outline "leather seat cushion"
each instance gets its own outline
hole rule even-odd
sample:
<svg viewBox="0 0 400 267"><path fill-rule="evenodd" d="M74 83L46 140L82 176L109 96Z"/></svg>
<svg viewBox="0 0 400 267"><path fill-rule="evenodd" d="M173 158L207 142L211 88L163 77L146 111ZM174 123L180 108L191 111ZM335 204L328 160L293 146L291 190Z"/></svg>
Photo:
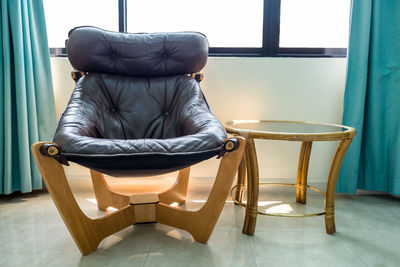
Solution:
<svg viewBox="0 0 400 267"><path fill-rule="evenodd" d="M226 135L224 128L211 112L197 82L187 75L171 76L152 78L141 78L106 74L90 73L79 80L72 95L69 103L59 122L53 141L58 145L67 159L95 170L114 176L141 175L146 174L151 175L178 170L214 156L219 153Z"/></svg>

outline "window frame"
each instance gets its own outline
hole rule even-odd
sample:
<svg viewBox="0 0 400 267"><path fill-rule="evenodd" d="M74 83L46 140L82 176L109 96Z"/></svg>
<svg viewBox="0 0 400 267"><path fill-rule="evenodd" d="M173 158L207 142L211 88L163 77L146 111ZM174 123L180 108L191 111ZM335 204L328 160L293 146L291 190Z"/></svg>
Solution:
<svg viewBox="0 0 400 267"><path fill-rule="evenodd" d="M263 26L262 47L258 48L252 47L209 47L209 57L340 57L347 57L347 48L313 48L295 47L291 48L279 47L280 17L281 0L264 0L263 13ZM127 0L118 0L118 18L119 32L127 32ZM50 47L50 56L55 57L66 57L66 48L56 48Z"/></svg>

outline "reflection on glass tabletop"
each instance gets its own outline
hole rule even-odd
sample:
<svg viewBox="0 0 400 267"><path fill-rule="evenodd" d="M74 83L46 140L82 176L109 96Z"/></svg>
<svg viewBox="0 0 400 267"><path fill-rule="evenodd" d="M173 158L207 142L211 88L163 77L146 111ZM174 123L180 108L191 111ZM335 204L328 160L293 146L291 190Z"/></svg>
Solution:
<svg viewBox="0 0 400 267"><path fill-rule="evenodd" d="M238 130L262 131L262 132L290 134L290 133L297 134L317 134L328 133L343 132L348 131L352 128L346 126L330 124L319 123L309 122L285 121L274 121L252 120L234 120L226 122L225 126Z"/></svg>

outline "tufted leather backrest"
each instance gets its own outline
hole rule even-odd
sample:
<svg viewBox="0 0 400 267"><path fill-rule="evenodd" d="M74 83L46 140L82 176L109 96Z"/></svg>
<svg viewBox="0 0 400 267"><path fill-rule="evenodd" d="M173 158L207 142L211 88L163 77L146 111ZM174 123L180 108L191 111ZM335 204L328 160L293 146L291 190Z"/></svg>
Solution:
<svg viewBox="0 0 400 267"><path fill-rule="evenodd" d="M148 77L167 76L185 74L198 72L205 66L208 55L208 42L205 36L196 32L160 33L149 34L145 33L136 34L105 31L95 27L85 26L72 29L69 33L69 39L67 43L67 55L73 67L81 71L115 74L144 77Z"/></svg>
<svg viewBox="0 0 400 267"><path fill-rule="evenodd" d="M194 133L202 129L200 125L188 122L195 113L197 119L214 120L208 109L198 83L187 75L181 75L169 77L145 78L120 76L107 74L91 73L80 79L71 98L70 104L64 113L60 123L61 127L74 127L81 132L80 134L99 138L114 139L140 139L144 138L159 139L173 138ZM69 119L81 116L80 120ZM192 129L195 124L196 129Z"/></svg>

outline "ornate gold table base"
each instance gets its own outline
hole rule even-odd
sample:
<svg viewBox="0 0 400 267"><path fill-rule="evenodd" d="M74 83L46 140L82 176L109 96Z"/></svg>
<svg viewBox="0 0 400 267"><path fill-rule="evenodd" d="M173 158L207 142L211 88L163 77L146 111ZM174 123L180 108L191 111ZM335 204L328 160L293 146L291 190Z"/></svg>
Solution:
<svg viewBox="0 0 400 267"><path fill-rule="evenodd" d="M245 186L245 178L247 173L247 198L246 211L243 229L243 233L250 235L254 234L258 212L259 178L259 174L256 151L254 140L251 136L242 135L247 138L247 143L244 156L241 161L238 172L237 189L234 199L235 203L242 204L243 195ZM332 234L336 231L335 227L334 208L335 190L340 167L347 149L351 142L354 135L349 136L340 140L331 164L325 194L324 211L320 213L301 215L300 216L305 217L324 215L327 234ZM310 155L311 153L312 141L303 141L300 152L297 173L297 181L294 185L296 188L296 202L306 204L306 198L307 188L311 188L307 184L307 178ZM278 214L276 216L295 217L292 215ZM330 141L329 138L323 141ZM265 214L269 216L274 214ZM298 217L299 215L294 215Z"/></svg>

